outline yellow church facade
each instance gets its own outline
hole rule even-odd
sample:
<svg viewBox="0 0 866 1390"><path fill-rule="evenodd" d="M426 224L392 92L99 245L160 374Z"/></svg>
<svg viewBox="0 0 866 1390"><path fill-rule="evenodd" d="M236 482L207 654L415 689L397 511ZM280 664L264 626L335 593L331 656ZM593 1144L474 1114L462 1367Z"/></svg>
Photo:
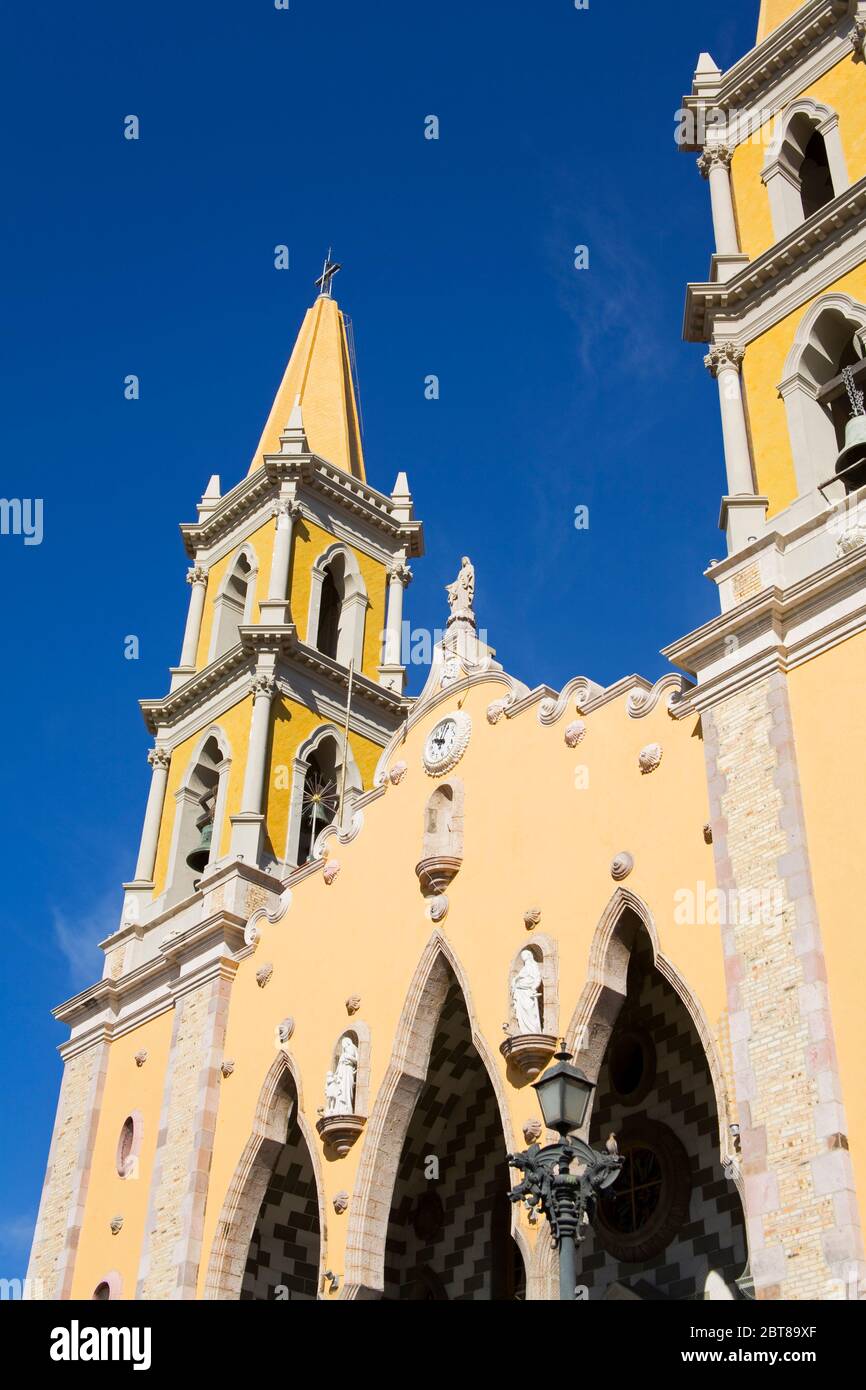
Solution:
<svg viewBox="0 0 866 1390"><path fill-rule="evenodd" d="M580 674L558 692L513 678L478 634L474 571L467 557L443 600L443 632L421 695L405 695L404 597L425 542L405 474L384 494L367 482L348 322L333 297L330 258L302 327L246 478L224 493L214 477L182 535L190 563L187 629L166 696L142 702L153 772L139 851L100 980L55 1011L71 1032L28 1279L45 1299L555 1299L556 1265L545 1223L524 1203L511 1203L508 1155L544 1138L533 1086L564 1042L596 1089L582 1137L599 1149L613 1131L625 1164L578 1251L578 1280L588 1299L832 1299L863 1296L866 1130L857 884L866 855L866 779L858 775L866 662L866 138L866 6L853 0L763 1L756 47L726 73L701 54L676 136L709 184L716 244L709 276L687 287L685 327L718 382L727 478L720 519L728 552L707 571L719 590L720 616L666 648L672 672L654 685L633 674L606 688Z"/></svg>

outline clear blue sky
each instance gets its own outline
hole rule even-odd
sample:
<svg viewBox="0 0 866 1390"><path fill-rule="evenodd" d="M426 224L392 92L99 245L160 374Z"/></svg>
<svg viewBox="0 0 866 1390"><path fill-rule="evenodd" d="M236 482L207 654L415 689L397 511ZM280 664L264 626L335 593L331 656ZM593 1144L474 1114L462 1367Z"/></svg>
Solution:
<svg viewBox="0 0 866 1390"><path fill-rule="evenodd" d="M48 1010L96 977L102 957L93 947L118 921L121 881L131 875L148 782L146 733L135 701L166 692L168 667L177 662L188 594L178 522L195 519L195 505L211 472L229 486L243 477L328 245L345 267L335 286L356 331L369 481L386 492L406 468L426 528L427 556L416 565L406 613L419 628L443 623L444 587L467 552L476 564L478 614L505 665L531 685L585 674L606 684L634 670L654 679L666 669L658 649L716 613L715 592L701 572L724 544L715 526L724 483L716 393L697 348L679 341L685 282L706 277L711 249L710 200L693 161L674 147L674 117L702 48L726 68L753 44L759 0L731 0L727 6L600 0L577 12L571 0L438 0L438 4L293 0L287 13L268 0L51 3L8 13L1 100L3 141L3 496L44 499L43 544L0 536L5 664L2 762L4 1027L0 1276L22 1272L38 1202L61 1070L55 1049L65 1035ZM123 378L140 375L141 400L124 401ZM125 115L140 116L141 140L123 140ZM275 271L273 248L288 244L292 269ZM425 401L424 378L440 376L441 400ZM575 245L589 246L590 270L573 269ZM424 118L440 117L440 141L424 140ZM574 529L576 506L590 506L589 531ZM139 660L124 659L124 638L140 638Z"/></svg>

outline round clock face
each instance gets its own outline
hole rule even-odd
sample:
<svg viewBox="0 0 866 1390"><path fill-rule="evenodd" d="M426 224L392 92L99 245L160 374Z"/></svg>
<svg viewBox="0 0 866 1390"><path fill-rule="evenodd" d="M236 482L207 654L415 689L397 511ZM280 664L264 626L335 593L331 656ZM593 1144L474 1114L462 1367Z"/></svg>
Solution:
<svg viewBox="0 0 866 1390"><path fill-rule="evenodd" d="M444 771L455 765L465 749L471 730L471 726L468 716L460 713L446 717L439 721L427 738L423 753L424 765L428 772L435 773Z"/></svg>

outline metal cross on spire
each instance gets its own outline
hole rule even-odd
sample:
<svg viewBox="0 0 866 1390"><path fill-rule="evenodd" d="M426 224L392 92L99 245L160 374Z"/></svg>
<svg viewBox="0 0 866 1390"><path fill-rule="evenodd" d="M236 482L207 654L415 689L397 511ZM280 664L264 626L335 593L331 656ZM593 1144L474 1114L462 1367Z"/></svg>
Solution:
<svg viewBox="0 0 866 1390"><path fill-rule="evenodd" d="M331 248L329 248L321 277L315 282L320 291L320 294L327 297L331 297L331 283L334 275L342 269L340 264L332 261L331 257L332 253Z"/></svg>

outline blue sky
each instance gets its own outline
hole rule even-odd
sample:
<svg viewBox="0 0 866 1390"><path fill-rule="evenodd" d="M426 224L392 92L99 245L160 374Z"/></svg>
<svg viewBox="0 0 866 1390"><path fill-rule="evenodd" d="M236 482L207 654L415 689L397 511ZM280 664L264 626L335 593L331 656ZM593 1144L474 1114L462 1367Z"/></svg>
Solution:
<svg viewBox="0 0 866 1390"><path fill-rule="evenodd" d="M211 472L229 486L243 477L328 245L345 267L335 287L355 326L369 481L388 492L399 469L407 469L428 540L406 603L414 627L438 627L447 615L443 589L467 552L476 564L478 615L505 666L533 686L584 674L606 684L634 670L654 679L666 669L658 649L715 614L715 592L701 572L723 547L716 525L724 479L715 385L702 369L700 348L680 342L685 282L706 277L711 249L710 200L693 161L674 146L675 113L702 48L726 68L753 44L759 0L733 0L726 6L592 2L585 12L568 0L441 0L436 4L295 0L282 12L269 0L63 4L54 1L8 15L0 113L4 132L2 406L4 497L43 498L43 544L0 536L5 663L2 774L5 1043L0 1276L22 1273L40 1190L61 1070L55 1049L65 1035L48 1010L98 975L97 941L117 924L120 881L131 876L148 782L147 738L136 699L163 694L179 652L188 592L178 522L188 520ZM124 400L126 374L141 377L141 400ZM289 245L291 269L274 270L275 245ZM126 115L140 116L140 140L122 138ZM440 376L440 400L424 400L427 375ZM574 246L589 247L589 270L574 270ZM440 140L424 140L425 117L439 117ZM589 506L589 530L574 529L575 507ZM124 659L126 636L139 637L139 659Z"/></svg>

